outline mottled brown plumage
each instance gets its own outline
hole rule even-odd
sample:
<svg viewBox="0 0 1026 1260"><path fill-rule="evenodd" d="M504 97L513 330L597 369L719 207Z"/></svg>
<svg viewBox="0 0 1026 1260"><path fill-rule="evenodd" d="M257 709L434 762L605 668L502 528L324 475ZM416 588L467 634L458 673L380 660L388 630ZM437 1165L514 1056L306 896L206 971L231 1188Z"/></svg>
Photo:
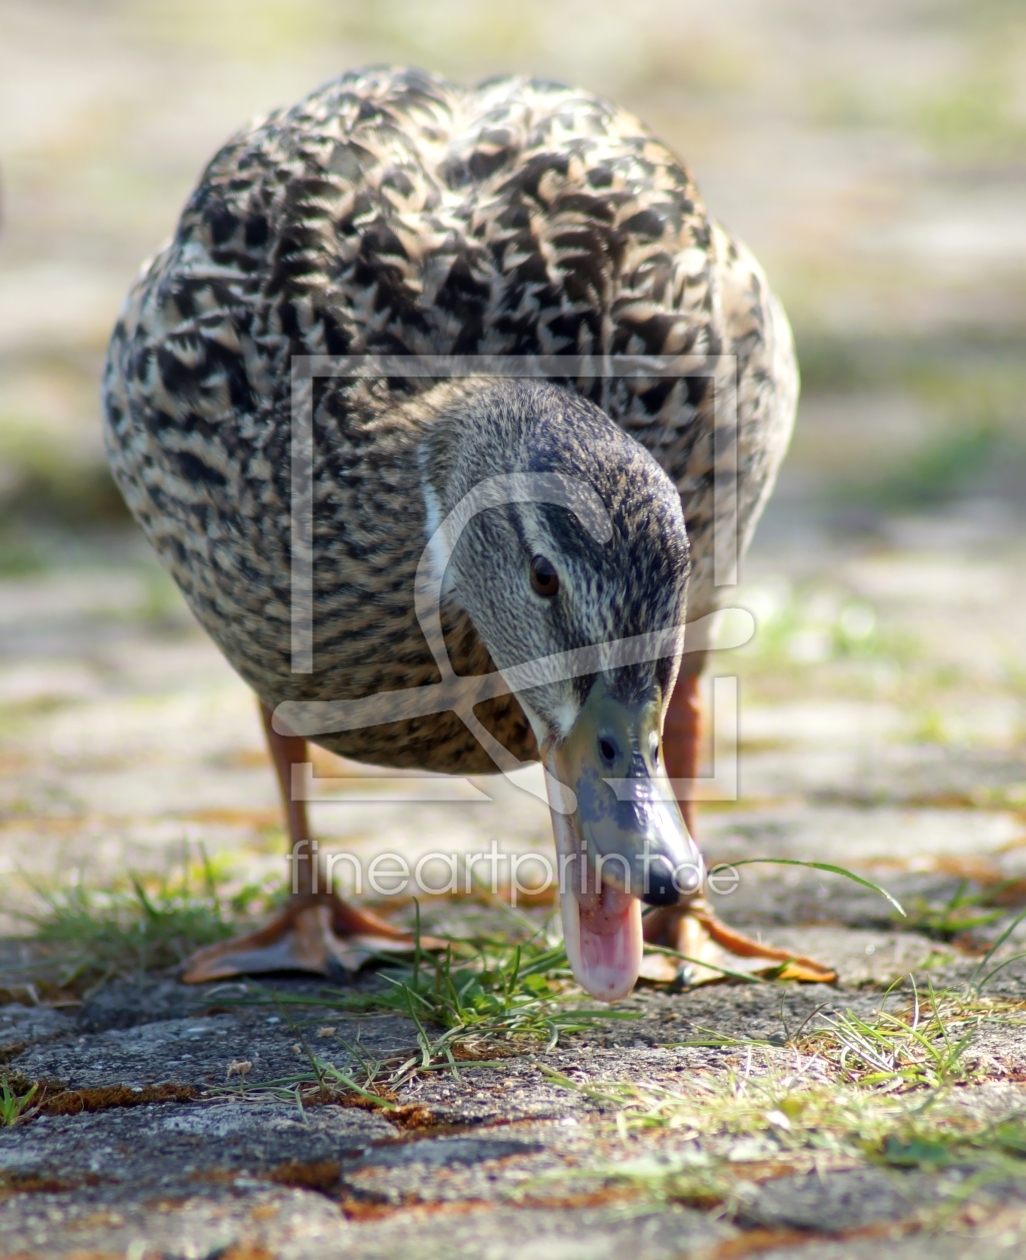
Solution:
<svg viewBox="0 0 1026 1260"><path fill-rule="evenodd" d="M742 546L747 542L775 477L793 422L798 380L787 321L753 258L708 217L685 167L629 113L578 90L525 79L501 79L467 90L420 72L376 69L349 74L243 130L214 158L186 207L173 240L145 269L127 301L112 339L105 380L106 433L112 466L127 501L195 612L232 664L270 707L284 700L353 698L430 683L438 675L413 613L413 575L428 535L427 493L454 502L453 451L473 452L480 469L560 468L591 480L618 521L618 547L602 558L587 549L558 509L539 510L540 528L563 537L579 596L566 621L549 625L547 641L561 648L665 625L679 613L688 558L677 506L682 506L690 542L689 620L715 608L711 553L714 391L708 374L632 388L623 380L555 386L506 382L318 381L315 392L315 670L309 677L290 673L290 359L295 354L692 354L709 363L719 389L736 373L739 422L738 506ZM318 738L319 743L366 762L485 773L495 766L457 716L449 714ZM488 647L458 588L445 607L447 641L457 673L489 671L500 634ZM536 755L535 735L515 697L489 701L487 723L520 758ZM482 520L478 555L507 554L509 599L526 589L526 569L516 548L494 551ZM505 509L505 540L523 533L526 509ZM502 649L520 660L539 645L527 635ZM607 573L601 591L588 576L588 564Z"/></svg>

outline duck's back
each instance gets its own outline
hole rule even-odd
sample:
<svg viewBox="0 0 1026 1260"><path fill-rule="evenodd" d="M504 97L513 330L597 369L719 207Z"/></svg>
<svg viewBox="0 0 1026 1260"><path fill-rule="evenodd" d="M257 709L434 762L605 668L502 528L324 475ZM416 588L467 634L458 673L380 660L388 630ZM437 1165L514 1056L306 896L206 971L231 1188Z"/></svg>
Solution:
<svg viewBox="0 0 1026 1260"><path fill-rule="evenodd" d="M232 661L259 691L263 673L279 674L288 657L290 362L294 354L694 355L707 366L687 378L639 392L618 381L596 382L592 398L656 457L681 491L693 549L689 618L712 609L712 462L715 394L737 386L740 537L746 543L787 446L797 396L797 375L787 322L753 259L708 218L686 168L630 114L576 89L531 80L501 79L467 90L418 72L380 69L349 74L239 133L209 164L168 247L147 267L126 303L112 341L105 383L108 449L125 497L198 614ZM374 443L387 440L390 405L415 385L398 381L359 386L336 380L318 385L316 492L362 543L347 555L386 565L388 495L370 483ZM417 653L397 625L394 649L408 663L390 682L409 677ZM247 611L266 623L248 636L230 624ZM389 487L395 496L417 495L411 482ZM407 575L409 557L391 567L396 580ZM376 670L359 685L390 685ZM244 579L253 595L227 589Z"/></svg>

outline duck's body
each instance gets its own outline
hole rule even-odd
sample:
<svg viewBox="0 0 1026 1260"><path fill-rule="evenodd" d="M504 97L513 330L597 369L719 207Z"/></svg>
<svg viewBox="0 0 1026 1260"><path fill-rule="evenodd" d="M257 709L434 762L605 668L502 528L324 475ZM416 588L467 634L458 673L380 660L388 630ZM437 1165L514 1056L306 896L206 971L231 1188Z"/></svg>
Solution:
<svg viewBox="0 0 1026 1260"><path fill-rule="evenodd" d="M659 628L682 613L688 546L666 500L666 476L679 496L690 544L689 622L713 611L713 454L716 393L737 388L737 535L742 549L749 539L789 440L797 398L797 372L788 322L752 257L707 217L687 170L632 115L575 89L507 78L468 91L416 71L372 70L348 75L244 130L213 159L184 212L174 239L147 267L126 303L112 341L105 382L107 441L115 476L132 510L205 628L269 709L286 700L350 700L434 682L439 673L414 611L414 577L430 531L458 497L453 468L470 448L482 476L548 467L593 482L609 508L626 512L649 557L606 631L615 637ZM290 463L293 355L695 355L687 378L632 390L624 380L599 379L585 386L528 382L322 379L314 382L314 672L292 673ZM495 762L455 713L446 712L398 723L316 736L319 744L360 761L452 772L490 772ZM456 590L442 606L448 651L457 674L486 673L498 651ZM537 757L545 733L513 694L482 707L485 723L519 759ZM591 641L586 617L558 646Z"/></svg>

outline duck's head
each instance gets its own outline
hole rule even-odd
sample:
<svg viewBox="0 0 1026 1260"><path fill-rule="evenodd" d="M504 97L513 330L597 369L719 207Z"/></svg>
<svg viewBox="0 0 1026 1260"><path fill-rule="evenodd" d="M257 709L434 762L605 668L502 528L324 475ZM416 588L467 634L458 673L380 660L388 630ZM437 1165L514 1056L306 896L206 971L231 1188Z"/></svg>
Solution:
<svg viewBox="0 0 1026 1260"><path fill-rule="evenodd" d="M536 736L546 770L557 847L562 914L567 953L576 978L591 995L611 1000L628 994L636 980L642 955L641 904L668 905L691 899L702 887L701 858L664 779L661 727L680 661L689 562L688 544L678 491L653 458L594 405L565 389L533 381L477 382L446 387L440 411L420 450L430 531L485 484L498 489L464 514L446 569L444 593L468 613L498 668L507 675ZM516 668L573 652L566 668ZM641 635L658 646L632 652Z"/></svg>

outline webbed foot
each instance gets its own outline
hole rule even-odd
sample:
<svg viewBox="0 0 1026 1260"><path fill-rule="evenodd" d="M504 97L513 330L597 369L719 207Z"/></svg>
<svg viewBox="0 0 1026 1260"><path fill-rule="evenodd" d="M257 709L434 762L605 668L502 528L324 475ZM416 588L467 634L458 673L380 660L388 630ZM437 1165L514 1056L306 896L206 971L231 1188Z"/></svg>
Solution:
<svg viewBox="0 0 1026 1260"><path fill-rule="evenodd" d="M838 977L836 971L813 960L754 940L722 923L716 916L703 896L684 906L660 908L646 915L642 923L645 942L673 950L674 954L648 953L644 959L640 974L647 979L662 981L684 980L689 987L742 975L820 983L834 983Z"/></svg>
<svg viewBox="0 0 1026 1260"><path fill-rule="evenodd" d="M334 894L293 897L283 912L260 930L198 950L183 965L181 979L187 983L198 983L245 974L298 971L324 975L353 974L369 960L383 954L412 952L418 947L415 936L395 928L368 912L353 907ZM420 946L425 949L444 948L444 943L430 937L421 937Z"/></svg>

